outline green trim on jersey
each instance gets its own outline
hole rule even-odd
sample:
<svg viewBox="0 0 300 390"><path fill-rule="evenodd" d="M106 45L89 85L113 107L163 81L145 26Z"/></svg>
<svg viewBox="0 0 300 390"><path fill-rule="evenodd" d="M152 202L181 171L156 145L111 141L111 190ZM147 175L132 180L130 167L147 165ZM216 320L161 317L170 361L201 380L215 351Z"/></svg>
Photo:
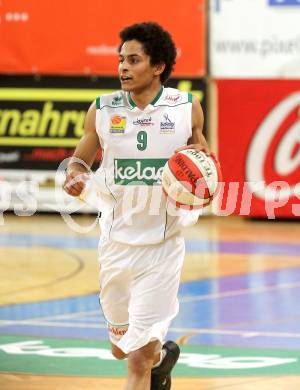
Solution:
<svg viewBox="0 0 300 390"><path fill-rule="evenodd" d="M100 109L100 97L97 97L96 100L96 108L99 109Z"/></svg>
<svg viewBox="0 0 300 390"><path fill-rule="evenodd" d="M123 108L125 108L123 107L128 108L128 106L123 105L121 106L117 106L115 107L107 104L103 106L99 109L101 110L107 107L115 109ZM129 106L129 109L133 109L131 108Z"/></svg>
<svg viewBox="0 0 300 390"><path fill-rule="evenodd" d="M189 103L191 102L187 101L185 102L176 104L176 105L163 104L159 104L154 107L166 107L175 108L181 105L184 105Z"/></svg>
<svg viewBox="0 0 300 390"><path fill-rule="evenodd" d="M132 107L132 108L136 107L136 105L133 100L130 94L130 91L128 94L128 100L130 104Z"/></svg>
<svg viewBox="0 0 300 390"><path fill-rule="evenodd" d="M166 205L165 216L165 220L164 233L164 237L163 237L165 241L167 228L168 222L168 217L167 219L168 215L167 208L167 203Z"/></svg>
<svg viewBox="0 0 300 390"><path fill-rule="evenodd" d="M152 101L150 104L153 105L159 100L163 92L163 88L164 89L162 85L161 88L157 95L156 96Z"/></svg>
<svg viewBox="0 0 300 390"><path fill-rule="evenodd" d="M164 88L162 85L161 88L157 95L156 96L150 103L152 105L154 105L160 98L163 92ZM132 107L133 108L137 106L133 100L129 91L128 96L128 100L130 104Z"/></svg>
<svg viewBox="0 0 300 390"><path fill-rule="evenodd" d="M112 210L112 220L108 235L109 239L110 237L110 236L113 225L115 218L115 209L117 202L117 200L115 196L110 188L107 183L106 172L104 169L104 178L105 184L108 190L115 201L115 203ZM102 309L103 313L104 315L104 311ZM101 308L103 307L100 304Z"/></svg>
<svg viewBox="0 0 300 390"><path fill-rule="evenodd" d="M192 103L193 96L191 92L188 92L188 102Z"/></svg>

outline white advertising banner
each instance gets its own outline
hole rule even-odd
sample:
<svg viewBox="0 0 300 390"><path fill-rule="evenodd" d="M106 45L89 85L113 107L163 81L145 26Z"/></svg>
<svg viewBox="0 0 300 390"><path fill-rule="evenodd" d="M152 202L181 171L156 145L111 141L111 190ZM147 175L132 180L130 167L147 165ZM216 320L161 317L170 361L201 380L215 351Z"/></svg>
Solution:
<svg viewBox="0 0 300 390"><path fill-rule="evenodd" d="M210 0L210 67L211 75L216 78L300 78L300 0Z"/></svg>

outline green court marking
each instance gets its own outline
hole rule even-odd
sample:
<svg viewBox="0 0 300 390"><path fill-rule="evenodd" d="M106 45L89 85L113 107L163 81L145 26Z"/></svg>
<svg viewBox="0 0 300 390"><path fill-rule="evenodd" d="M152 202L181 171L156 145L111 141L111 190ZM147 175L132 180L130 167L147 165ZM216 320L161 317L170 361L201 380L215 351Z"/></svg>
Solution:
<svg viewBox="0 0 300 390"><path fill-rule="evenodd" d="M117 377L126 375L126 361L118 361L114 359L109 350L109 343L92 340L79 340L44 338L13 336L0 336L0 372L13 372L37 374L84 376L110 376ZM180 377L210 377L265 375L292 375L300 373L300 351L275 350L271 349L248 349L200 346L182 346L180 358L174 370L174 375Z"/></svg>

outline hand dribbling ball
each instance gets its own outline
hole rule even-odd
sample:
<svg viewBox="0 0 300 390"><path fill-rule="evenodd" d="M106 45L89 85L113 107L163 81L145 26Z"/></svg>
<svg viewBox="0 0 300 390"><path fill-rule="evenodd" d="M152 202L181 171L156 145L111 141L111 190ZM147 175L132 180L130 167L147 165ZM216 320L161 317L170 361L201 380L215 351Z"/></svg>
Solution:
<svg viewBox="0 0 300 390"><path fill-rule="evenodd" d="M219 187L219 183L222 179L221 171L219 162L211 155L207 156L204 152L193 149L185 149L175 154L169 159L164 167L162 174L162 187L169 200L174 203L177 207L191 210L203 208L209 204L218 191Z"/></svg>

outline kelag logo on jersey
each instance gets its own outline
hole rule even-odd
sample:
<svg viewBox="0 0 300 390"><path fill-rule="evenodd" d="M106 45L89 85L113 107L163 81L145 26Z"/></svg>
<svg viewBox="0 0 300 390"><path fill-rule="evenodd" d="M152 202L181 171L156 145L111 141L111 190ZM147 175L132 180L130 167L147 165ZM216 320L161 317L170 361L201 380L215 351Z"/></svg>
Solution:
<svg viewBox="0 0 300 390"><path fill-rule="evenodd" d="M272 6L300 6L300 0L269 0L269 5Z"/></svg>
<svg viewBox="0 0 300 390"><path fill-rule="evenodd" d="M124 185L157 185L161 183L161 177L163 168L167 161L167 159L114 159L114 178L115 184Z"/></svg>

